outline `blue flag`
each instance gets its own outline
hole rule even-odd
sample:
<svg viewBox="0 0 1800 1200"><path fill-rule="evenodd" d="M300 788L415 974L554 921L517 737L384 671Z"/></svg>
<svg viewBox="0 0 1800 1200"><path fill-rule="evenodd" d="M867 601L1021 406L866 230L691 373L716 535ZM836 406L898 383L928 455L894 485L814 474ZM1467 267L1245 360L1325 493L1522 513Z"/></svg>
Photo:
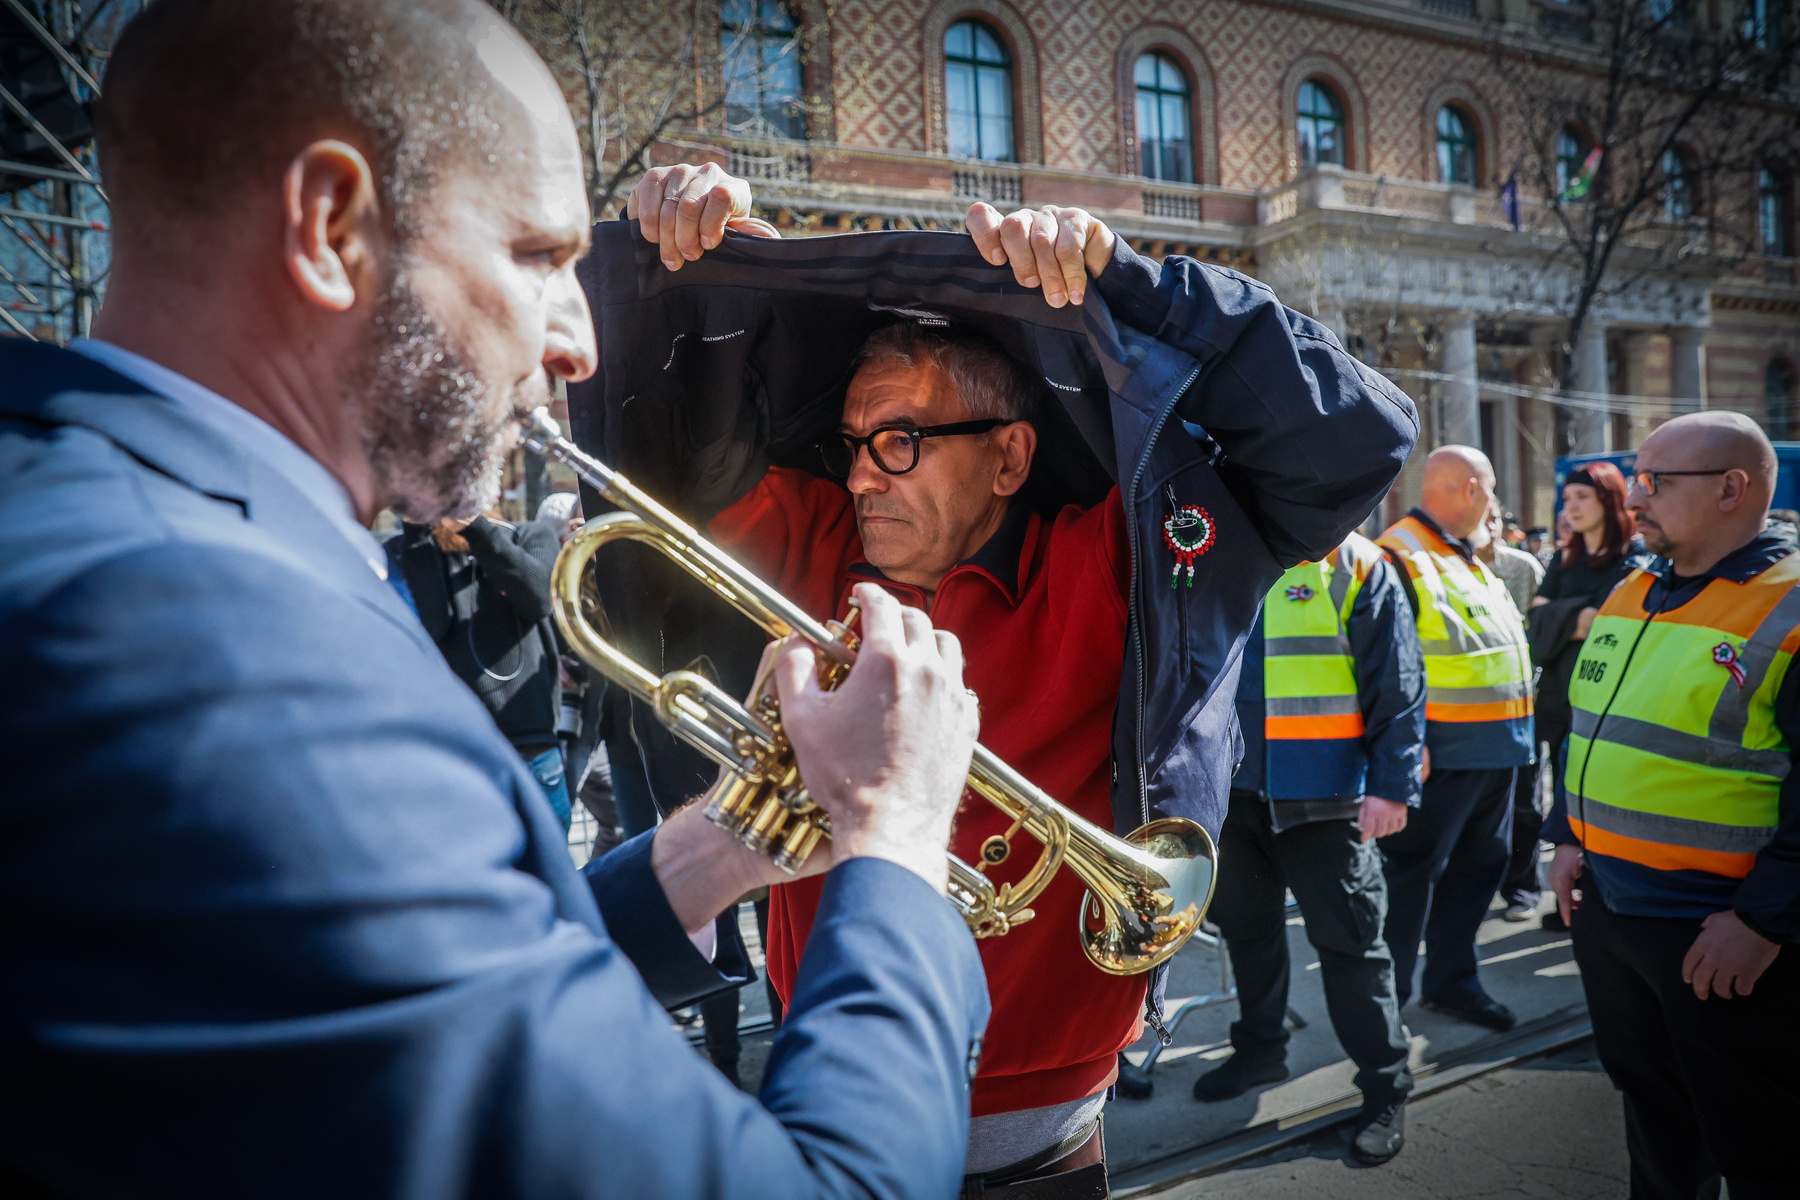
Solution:
<svg viewBox="0 0 1800 1200"><path fill-rule="evenodd" d="M1503 212L1516 232L1521 229L1521 212L1515 171L1510 175L1500 191L1500 200Z"/></svg>

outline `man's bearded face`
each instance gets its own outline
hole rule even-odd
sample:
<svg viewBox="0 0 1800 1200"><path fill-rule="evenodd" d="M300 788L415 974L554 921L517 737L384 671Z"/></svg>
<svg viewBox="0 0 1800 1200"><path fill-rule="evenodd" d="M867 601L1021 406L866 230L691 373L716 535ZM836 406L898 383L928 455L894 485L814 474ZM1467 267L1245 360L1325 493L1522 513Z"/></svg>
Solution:
<svg viewBox="0 0 1800 1200"><path fill-rule="evenodd" d="M406 520L427 524L442 517L465 518L490 509L499 499L502 469L513 443L516 388L493 388L468 366L468 358L417 300L403 260L396 266L376 307L368 361L350 400L363 410L363 441L381 497Z"/></svg>

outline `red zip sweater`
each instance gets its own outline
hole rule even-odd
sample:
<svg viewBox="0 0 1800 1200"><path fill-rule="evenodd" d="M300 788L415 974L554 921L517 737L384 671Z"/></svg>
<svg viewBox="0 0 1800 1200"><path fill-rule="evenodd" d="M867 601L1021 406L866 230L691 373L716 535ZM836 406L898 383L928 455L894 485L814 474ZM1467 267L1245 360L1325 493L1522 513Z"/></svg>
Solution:
<svg viewBox="0 0 1800 1200"><path fill-rule="evenodd" d="M1094 509L1065 508L1051 520L1016 508L982 550L943 577L929 610L935 626L957 634L965 653L965 680L981 700L981 742L1049 794L1102 828L1111 829L1111 726L1118 695L1127 611L1130 557L1117 489ZM1145 978L1107 976L1086 959L1076 933L1084 886L1065 868L1033 903L1036 919L980 944L993 1010L973 1097L972 1115L980 1116L1072 1101L1103 1089L1114 1079L1116 1053L1139 1037ZM907 605L926 607L920 589L888 580L864 561L851 498L845 488L798 470L774 468L749 494L712 520L710 536L815 617L844 616L851 585L877 581ZM823 883L813 878L772 889L768 970L784 1001L790 993ZM1011 822L987 802L965 792L950 848L972 865L985 838L1006 832ZM998 883L1020 878L1036 858L1039 844L1023 833L1015 836L1010 860L988 872Z"/></svg>

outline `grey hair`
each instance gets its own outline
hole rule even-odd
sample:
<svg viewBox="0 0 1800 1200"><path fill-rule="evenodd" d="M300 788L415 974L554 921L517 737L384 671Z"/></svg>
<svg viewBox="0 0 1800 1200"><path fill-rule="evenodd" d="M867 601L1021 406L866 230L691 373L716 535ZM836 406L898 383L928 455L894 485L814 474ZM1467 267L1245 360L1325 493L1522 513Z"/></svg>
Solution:
<svg viewBox="0 0 1800 1200"><path fill-rule="evenodd" d="M1036 379L992 339L968 329L944 330L904 322L885 327L871 336L860 349L855 366L890 363L908 367L931 365L947 373L973 419L1028 421L1034 417L1039 391Z"/></svg>

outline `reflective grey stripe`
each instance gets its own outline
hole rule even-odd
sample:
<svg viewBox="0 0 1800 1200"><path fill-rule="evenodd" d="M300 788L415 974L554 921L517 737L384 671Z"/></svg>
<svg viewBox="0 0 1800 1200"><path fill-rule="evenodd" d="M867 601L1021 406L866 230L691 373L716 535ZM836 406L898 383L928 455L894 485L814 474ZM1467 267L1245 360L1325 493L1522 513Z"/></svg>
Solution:
<svg viewBox="0 0 1800 1200"><path fill-rule="evenodd" d="M1453 656L1484 650L1507 648L1523 648L1526 644L1522 632L1511 630L1473 631L1466 633L1452 628L1453 637L1446 639L1422 639L1423 650L1426 655Z"/></svg>
<svg viewBox="0 0 1800 1200"><path fill-rule="evenodd" d="M1700 766L1758 774L1780 780L1785 778L1791 766L1789 751L1777 749L1758 750L1745 748L1740 741L1728 741L1681 731L1632 717L1610 714L1605 718L1603 736L1595 740L1595 730L1599 723L1597 716L1589 711L1577 708L1572 712L1571 733L1576 736L1633 749Z"/></svg>
<svg viewBox="0 0 1800 1200"><path fill-rule="evenodd" d="M1529 681L1520 680L1479 687L1450 687L1428 686L1428 699L1433 703L1467 704L1487 703L1523 699L1531 695L1531 687Z"/></svg>
<svg viewBox="0 0 1800 1200"><path fill-rule="evenodd" d="M1733 854L1755 854L1773 839L1775 829L1770 827L1744 827L1623 809L1571 793L1569 811L1578 820L1607 832L1644 841Z"/></svg>
<svg viewBox="0 0 1800 1200"><path fill-rule="evenodd" d="M1351 656L1351 648L1346 638L1339 636L1298 636L1265 638L1265 657L1277 657L1311 655L1338 656Z"/></svg>
<svg viewBox="0 0 1800 1200"><path fill-rule="evenodd" d="M1361 710L1358 697L1353 694L1338 696L1279 697L1265 697L1266 715L1274 717L1360 714Z"/></svg>
<svg viewBox="0 0 1800 1200"><path fill-rule="evenodd" d="M1747 727L1749 705L1753 696L1764 681L1782 641L1800 620L1800 583L1788 591L1766 616L1739 652L1738 661L1746 676L1742 689L1728 683L1723 688L1709 723L1710 737L1741 744Z"/></svg>
<svg viewBox="0 0 1800 1200"><path fill-rule="evenodd" d="M1332 604L1341 625L1347 617L1345 610L1351 584L1355 581L1355 572L1356 564L1353 557L1346 552L1349 548L1347 543L1339 548L1337 566L1333 568L1329 591Z"/></svg>

